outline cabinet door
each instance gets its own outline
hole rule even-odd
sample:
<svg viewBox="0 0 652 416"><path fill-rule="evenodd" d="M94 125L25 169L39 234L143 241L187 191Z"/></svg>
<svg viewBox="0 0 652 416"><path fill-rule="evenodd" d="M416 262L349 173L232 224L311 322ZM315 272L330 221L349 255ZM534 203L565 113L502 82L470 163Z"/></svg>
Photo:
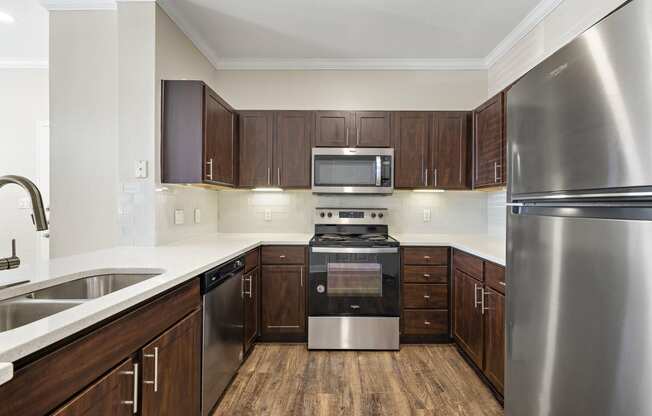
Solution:
<svg viewBox="0 0 652 416"><path fill-rule="evenodd" d="M240 115L240 130L239 128L240 139L239 186L245 187L268 186L272 186L272 174L271 170L272 166L272 147L274 116L274 112L242 112Z"/></svg>
<svg viewBox="0 0 652 416"><path fill-rule="evenodd" d="M262 267L261 291L262 309L262 330L264 334L303 334L305 330L305 293L304 282L306 278L304 265L270 265Z"/></svg>
<svg viewBox="0 0 652 416"><path fill-rule="evenodd" d="M257 336L258 332L259 278L259 269L256 268L244 276L244 330L245 334L244 341L244 351L247 352L253 344Z"/></svg>
<svg viewBox="0 0 652 416"><path fill-rule="evenodd" d="M505 313L505 299L503 295L489 288L485 288L484 295L484 303L485 309L484 313L485 349L485 358L484 373L498 391L503 395L504 381L505 355L505 329L504 325Z"/></svg>
<svg viewBox="0 0 652 416"><path fill-rule="evenodd" d="M141 350L143 371L142 376L142 416L169 415L200 415L200 401L201 329L201 315L198 309L168 330Z"/></svg>
<svg viewBox="0 0 652 416"><path fill-rule="evenodd" d="M205 86L205 110L204 133L204 179L206 182L234 186L235 184L235 171L236 149L234 129L235 116L221 101L217 94Z"/></svg>
<svg viewBox="0 0 652 416"><path fill-rule="evenodd" d="M429 114L426 112L393 112L392 129L392 140L395 151L395 188L422 188L427 187L430 182L428 176L428 124Z"/></svg>
<svg viewBox="0 0 652 416"><path fill-rule="evenodd" d="M469 112L440 112L433 115L430 144L431 148L432 178L432 184L434 188L443 189L469 189L470 151L470 138L468 126Z"/></svg>
<svg viewBox="0 0 652 416"><path fill-rule="evenodd" d="M134 399L138 397L134 396L134 381L138 376L135 364L132 359L128 359L87 388L58 410L54 412L52 416L85 416L104 415L129 416L134 413Z"/></svg>
<svg viewBox="0 0 652 416"><path fill-rule="evenodd" d="M274 163L272 183L283 188L303 188L307 189L311 187L311 157L313 121L313 112L303 111L286 111L277 113L276 124L276 134L274 150Z"/></svg>
<svg viewBox="0 0 652 416"><path fill-rule="evenodd" d="M355 126L354 113L337 111L320 111L316 113L315 145L318 147L348 147L354 145L354 139L351 135Z"/></svg>
<svg viewBox="0 0 652 416"><path fill-rule="evenodd" d="M485 103L474 111L474 187L499 186L505 184L504 165L505 152L504 127L504 113L503 94L500 93Z"/></svg>
<svg viewBox="0 0 652 416"><path fill-rule="evenodd" d="M454 327L454 336L460 345L476 364L480 368L482 368L483 360L483 318L480 306L480 297L482 294L482 284L476 280L462 272L456 269L454 272L454 297L453 301Z"/></svg>
<svg viewBox="0 0 652 416"><path fill-rule="evenodd" d="M355 147L391 147L390 116L388 112L355 112L355 124L356 130Z"/></svg>

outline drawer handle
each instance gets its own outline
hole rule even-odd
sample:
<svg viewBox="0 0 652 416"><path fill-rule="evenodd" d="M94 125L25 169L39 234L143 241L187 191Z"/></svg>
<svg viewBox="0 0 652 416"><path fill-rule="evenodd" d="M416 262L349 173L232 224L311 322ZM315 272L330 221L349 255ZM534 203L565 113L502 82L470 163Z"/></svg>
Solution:
<svg viewBox="0 0 652 416"><path fill-rule="evenodd" d="M502 281L498 282L501 286L506 286L506 283Z"/></svg>
<svg viewBox="0 0 652 416"><path fill-rule="evenodd" d="M279 258L284 259L286 258L286 255L280 255Z"/></svg>
<svg viewBox="0 0 652 416"><path fill-rule="evenodd" d="M426 320L425 322L424 320L424 324L428 326L431 324L430 322Z"/></svg>
<svg viewBox="0 0 652 416"><path fill-rule="evenodd" d="M423 298L426 299L430 299L430 295L423 295Z"/></svg>
<svg viewBox="0 0 652 416"><path fill-rule="evenodd" d="M425 255L424 254L423 258L428 260L431 259L431 256Z"/></svg>
<svg viewBox="0 0 652 416"><path fill-rule="evenodd" d="M432 276L430 275L431 274L425 273L423 275L424 278L429 278Z"/></svg>

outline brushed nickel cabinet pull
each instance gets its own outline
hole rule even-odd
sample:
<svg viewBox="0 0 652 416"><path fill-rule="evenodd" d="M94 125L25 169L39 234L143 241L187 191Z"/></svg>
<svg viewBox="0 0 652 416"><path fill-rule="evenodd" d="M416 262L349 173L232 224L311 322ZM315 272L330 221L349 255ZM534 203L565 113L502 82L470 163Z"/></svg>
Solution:
<svg viewBox="0 0 652 416"><path fill-rule="evenodd" d="M268 174L268 185L271 185L271 168L269 167L267 168Z"/></svg>
<svg viewBox="0 0 652 416"><path fill-rule="evenodd" d="M278 167L277 170L277 180L279 188L281 186L280 171L280 167Z"/></svg>
<svg viewBox="0 0 652 416"><path fill-rule="evenodd" d="M499 281L498 283L502 286L506 286L506 283L503 281Z"/></svg>
<svg viewBox="0 0 652 416"><path fill-rule="evenodd" d="M425 322L424 320L424 324L428 326L431 325L431 322L426 320Z"/></svg>
<svg viewBox="0 0 652 416"><path fill-rule="evenodd" d="M285 259L286 257L286 255L279 255L280 260L281 259Z"/></svg>
<svg viewBox="0 0 652 416"><path fill-rule="evenodd" d="M438 186L438 169L436 168L434 168L434 174L433 172L434 178L434 187L437 188Z"/></svg>
<svg viewBox="0 0 652 416"><path fill-rule="evenodd" d="M425 178L425 185L427 188L428 184L428 167L427 169L426 167L424 176Z"/></svg>
<svg viewBox="0 0 652 416"><path fill-rule="evenodd" d="M346 130L346 145L348 148L349 142L349 127L347 127Z"/></svg>
<svg viewBox="0 0 652 416"><path fill-rule="evenodd" d="M430 296L428 295L423 295L423 298L426 299L430 299Z"/></svg>
<svg viewBox="0 0 652 416"><path fill-rule="evenodd" d="M304 266L300 267L300 284L302 288L303 286L303 267Z"/></svg>
<svg viewBox="0 0 652 416"><path fill-rule="evenodd" d="M485 312L485 311L489 311L490 309L489 307L485 307L485 296L492 294L489 292L485 292L483 288L481 288L481 312L483 316Z"/></svg>
<svg viewBox="0 0 652 416"><path fill-rule="evenodd" d="M422 257L427 260L431 259L431 256L425 255Z"/></svg>
<svg viewBox="0 0 652 416"><path fill-rule="evenodd" d="M425 273L423 275L424 278L429 278L432 276L430 275L431 274Z"/></svg>
<svg viewBox="0 0 652 416"><path fill-rule="evenodd" d="M211 157L206 163L208 166L209 170L207 174L207 179L209 180L213 180L213 160Z"/></svg>
<svg viewBox="0 0 652 416"><path fill-rule="evenodd" d="M133 395L132 400L121 401L121 403L132 406L132 414L136 414L138 410L138 364L134 362L133 367L133 371L122 371L121 374L126 375L133 375Z"/></svg>
<svg viewBox="0 0 652 416"><path fill-rule="evenodd" d="M143 381L145 385L146 384L153 384L154 388L154 392L158 392L158 354L159 348L155 346L154 350L154 354L144 354L145 359L146 358L153 358L154 360L154 380L152 381Z"/></svg>

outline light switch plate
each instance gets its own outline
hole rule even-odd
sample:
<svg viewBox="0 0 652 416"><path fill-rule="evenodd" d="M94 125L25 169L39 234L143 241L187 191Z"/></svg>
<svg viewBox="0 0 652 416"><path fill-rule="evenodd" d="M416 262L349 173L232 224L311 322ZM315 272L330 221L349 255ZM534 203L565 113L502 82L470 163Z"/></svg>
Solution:
<svg viewBox="0 0 652 416"><path fill-rule="evenodd" d="M147 178L148 174L148 164L146 160L140 160L135 162L135 177L138 178Z"/></svg>
<svg viewBox="0 0 652 416"><path fill-rule="evenodd" d="M199 224L201 221L201 212L199 208L195 208L194 211L194 222L195 224Z"/></svg>
<svg viewBox="0 0 652 416"><path fill-rule="evenodd" d="M430 208L424 208L423 211L423 222L426 223L427 223L431 221L431 212Z"/></svg>
<svg viewBox="0 0 652 416"><path fill-rule="evenodd" d="M175 209L174 214L174 224L177 225L181 225L185 223L185 213L183 209Z"/></svg>
<svg viewBox="0 0 652 416"><path fill-rule="evenodd" d="M271 209L267 208L264 212L264 217L265 221L271 221L272 219L272 213Z"/></svg>

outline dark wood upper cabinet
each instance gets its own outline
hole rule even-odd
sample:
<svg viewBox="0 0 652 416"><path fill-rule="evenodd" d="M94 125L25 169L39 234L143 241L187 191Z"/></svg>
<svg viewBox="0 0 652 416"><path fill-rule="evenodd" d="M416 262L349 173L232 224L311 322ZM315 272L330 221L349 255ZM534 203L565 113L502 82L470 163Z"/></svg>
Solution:
<svg viewBox="0 0 652 416"><path fill-rule="evenodd" d="M455 339L478 367L482 369L483 363L483 355L484 349L483 342L483 317L480 302L480 296L482 296L482 284L459 270L455 269L453 273L454 288L453 307L453 332Z"/></svg>
<svg viewBox="0 0 652 416"><path fill-rule="evenodd" d="M272 168L274 117L274 112L270 111L245 111L239 113L239 130L240 140L239 171L239 186L245 187L272 186Z"/></svg>
<svg viewBox="0 0 652 416"><path fill-rule="evenodd" d="M143 384L142 391L142 409L141 414L145 416L166 415L179 415L183 414L200 415L201 379L201 312L197 310L164 333L142 349L141 353L143 370L142 375Z"/></svg>
<svg viewBox="0 0 652 416"><path fill-rule="evenodd" d="M131 358L130 358L91 385L59 409L52 414L53 416L113 415L118 416L130 416L134 414L134 376L135 364Z"/></svg>
<svg viewBox="0 0 652 416"><path fill-rule="evenodd" d="M199 184L203 183L226 186L235 186L237 181L236 174L237 153L236 116L232 108L202 81L187 81L163 80L162 86L161 143L161 182L167 183Z"/></svg>
<svg viewBox="0 0 652 416"><path fill-rule="evenodd" d="M392 142L395 153L395 188L418 188L427 187L429 182L428 165L429 122L431 113L425 112L393 112L392 117Z"/></svg>
<svg viewBox="0 0 652 416"><path fill-rule="evenodd" d="M352 136L355 125L354 113L350 112L336 111L317 111L315 117L316 121L315 138L315 145L318 147L349 147L354 141Z"/></svg>
<svg viewBox="0 0 652 416"><path fill-rule="evenodd" d="M311 153L313 137L314 113L309 111L283 111L276 113L276 123L274 143L274 151L273 184L285 188L311 188Z"/></svg>
<svg viewBox="0 0 652 416"><path fill-rule="evenodd" d="M505 328L504 324L505 316L505 297L501 294L491 289L485 289L483 296L485 297L484 329L485 335L484 343L485 347L485 357L484 372L487 377L492 383L499 393L504 394L505 345Z"/></svg>
<svg viewBox="0 0 652 416"><path fill-rule="evenodd" d="M305 334L305 267L301 265L263 265L262 270L261 288L262 312L262 335L295 334Z"/></svg>
<svg viewBox="0 0 652 416"><path fill-rule="evenodd" d="M473 112L474 144L474 177L473 184L474 188L501 186L506 185L506 150L504 93L501 92L484 103Z"/></svg>
<svg viewBox="0 0 652 416"><path fill-rule="evenodd" d="M470 150L471 138L469 126L470 118L470 112L435 112L432 118L430 149L432 184L433 188L442 189L470 189L471 154Z"/></svg>
<svg viewBox="0 0 652 416"><path fill-rule="evenodd" d="M386 112L375 111L373 112L355 112L355 147L391 147L390 113Z"/></svg>

